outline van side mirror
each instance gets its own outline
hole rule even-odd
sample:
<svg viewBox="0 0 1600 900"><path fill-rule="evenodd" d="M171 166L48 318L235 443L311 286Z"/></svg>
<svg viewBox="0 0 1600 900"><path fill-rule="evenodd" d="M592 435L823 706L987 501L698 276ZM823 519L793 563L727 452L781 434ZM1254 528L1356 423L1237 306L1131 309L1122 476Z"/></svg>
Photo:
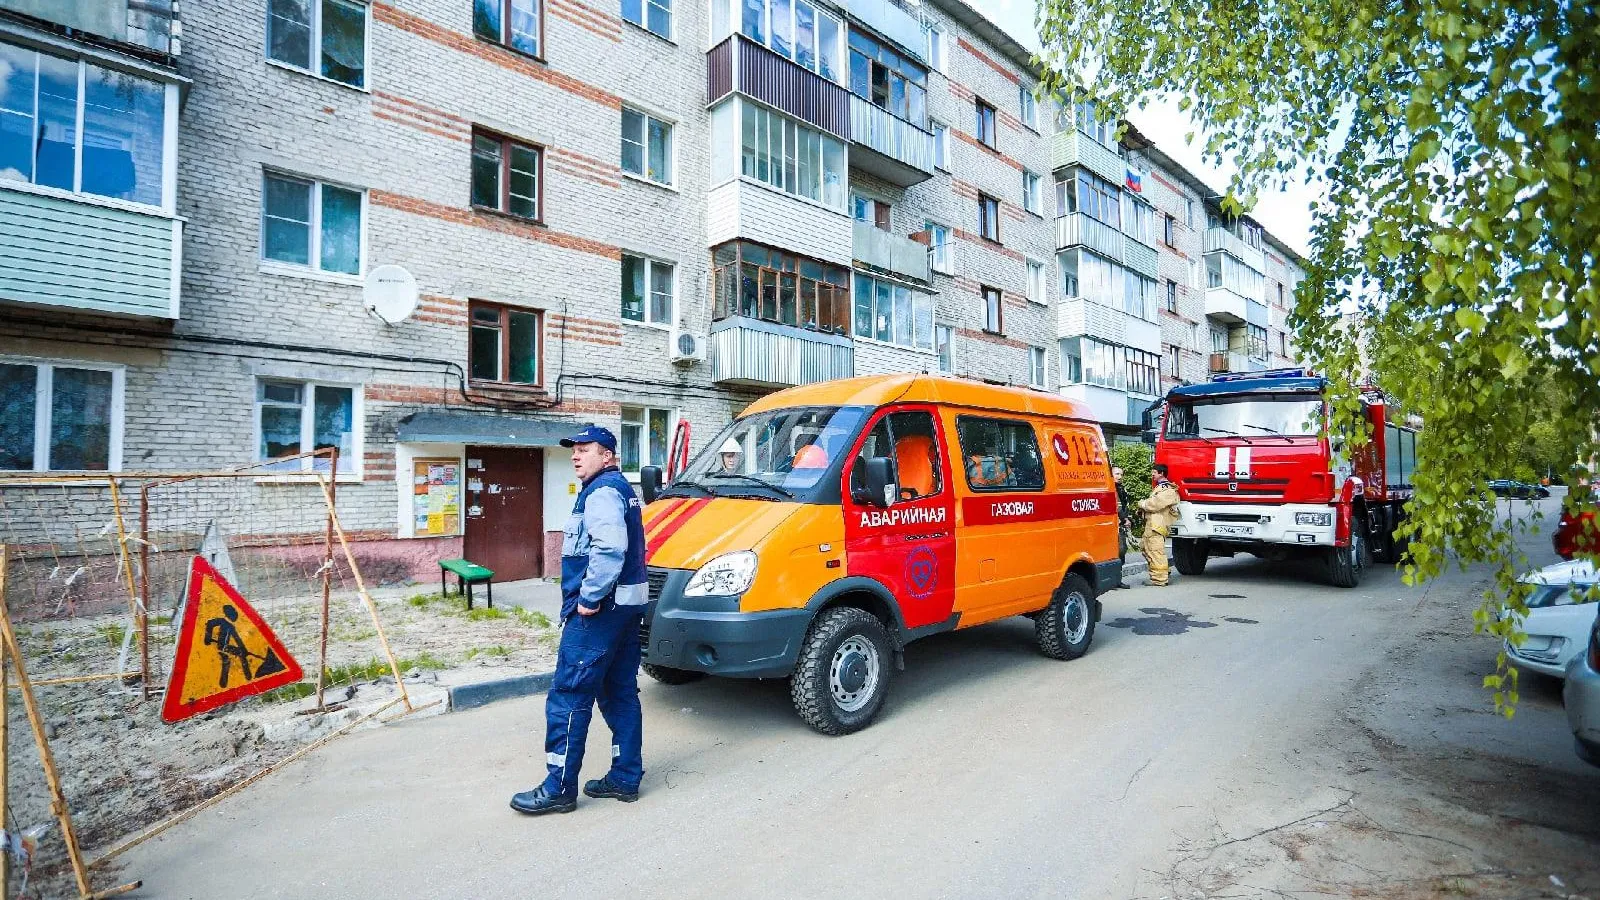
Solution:
<svg viewBox="0 0 1600 900"><path fill-rule="evenodd" d="M652 503L660 494L662 487L662 468L655 466L646 466L641 468L640 479L641 493L646 504Z"/></svg>
<svg viewBox="0 0 1600 900"><path fill-rule="evenodd" d="M898 497L898 486L894 461L886 457L875 457L864 460L865 487L852 498L859 502L883 508L890 506Z"/></svg>

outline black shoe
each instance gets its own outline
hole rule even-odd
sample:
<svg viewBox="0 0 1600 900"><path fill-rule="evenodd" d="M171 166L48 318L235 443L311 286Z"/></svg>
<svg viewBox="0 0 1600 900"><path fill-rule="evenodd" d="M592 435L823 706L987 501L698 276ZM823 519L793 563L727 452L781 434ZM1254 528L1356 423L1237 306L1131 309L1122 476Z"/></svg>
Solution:
<svg viewBox="0 0 1600 900"><path fill-rule="evenodd" d="M602 779L589 781L584 785L583 793L592 798L613 798L627 803L636 802L639 796L637 789L630 791L625 790L613 783L608 776Z"/></svg>
<svg viewBox="0 0 1600 900"><path fill-rule="evenodd" d="M568 813L576 810L576 795L566 796L547 792L542 784L540 786L528 791L516 794L511 798L510 805L513 810L529 815L540 815L548 813Z"/></svg>

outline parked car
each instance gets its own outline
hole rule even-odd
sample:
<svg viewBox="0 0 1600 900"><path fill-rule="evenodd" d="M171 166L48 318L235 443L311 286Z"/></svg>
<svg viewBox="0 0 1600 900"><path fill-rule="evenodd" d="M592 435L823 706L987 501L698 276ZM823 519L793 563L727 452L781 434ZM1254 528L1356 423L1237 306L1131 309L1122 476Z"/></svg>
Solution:
<svg viewBox="0 0 1600 900"><path fill-rule="evenodd" d="M1498 496L1520 499L1544 499L1551 496L1550 492L1545 486L1504 479L1497 479L1489 482L1490 490Z"/></svg>
<svg viewBox="0 0 1600 900"><path fill-rule="evenodd" d="M1522 580L1533 585L1527 604L1529 611L1520 624L1526 638L1519 647L1506 640L1504 647L1509 660L1522 669L1557 678L1564 678L1569 661L1586 649L1599 604L1589 601L1587 595L1599 579L1593 565L1586 561L1570 561L1553 565L1526 576Z"/></svg>
<svg viewBox="0 0 1600 900"><path fill-rule="evenodd" d="M1596 517L1596 508L1600 508L1600 487L1596 487L1592 493L1589 508L1574 514L1563 505L1558 524L1552 536L1553 547L1558 556L1567 560L1572 560L1580 548L1593 552L1600 551L1600 521Z"/></svg>
<svg viewBox="0 0 1600 900"><path fill-rule="evenodd" d="M1587 652L1578 654L1571 662L1567 671L1563 697L1570 725L1574 734L1576 751L1579 757L1596 766L1600 766L1600 620L1596 620L1591 630Z"/></svg>

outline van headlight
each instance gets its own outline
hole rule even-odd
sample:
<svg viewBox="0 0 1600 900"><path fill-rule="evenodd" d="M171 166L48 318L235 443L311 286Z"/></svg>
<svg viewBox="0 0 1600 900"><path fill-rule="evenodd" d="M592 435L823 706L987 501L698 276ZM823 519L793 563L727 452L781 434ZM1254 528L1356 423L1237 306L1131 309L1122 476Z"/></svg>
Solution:
<svg viewBox="0 0 1600 900"><path fill-rule="evenodd" d="M752 551L740 551L719 556L697 570L684 590L684 596L739 596L749 589L757 570L757 555Z"/></svg>
<svg viewBox="0 0 1600 900"><path fill-rule="evenodd" d="M1325 527L1332 524L1332 512L1296 512L1296 525L1307 526L1318 526Z"/></svg>

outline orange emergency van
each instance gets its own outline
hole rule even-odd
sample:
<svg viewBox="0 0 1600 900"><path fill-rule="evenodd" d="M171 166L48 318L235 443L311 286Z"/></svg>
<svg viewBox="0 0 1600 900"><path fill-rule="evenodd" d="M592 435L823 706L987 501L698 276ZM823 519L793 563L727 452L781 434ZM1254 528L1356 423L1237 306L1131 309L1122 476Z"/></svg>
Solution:
<svg viewBox="0 0 1600 900"><path fill-rule="evenodd" d="M643 474L650 608L644 623L644 669L659 682L680 683L706 675L789 679L793 701L802 718L821 733L844 734L866 727L883 703L892 670L903 668L902 648L916 638L1018 615L1033 617L1039 650L1056 659L1074 659L1088 650L1101 609L1097 595L1120 582L1115 491L1100 430L1078 406L1058 396L937 376L898 375L833 381L786 390L757 401L720 433L677 479L661 490L658 469Z"/></svg>

